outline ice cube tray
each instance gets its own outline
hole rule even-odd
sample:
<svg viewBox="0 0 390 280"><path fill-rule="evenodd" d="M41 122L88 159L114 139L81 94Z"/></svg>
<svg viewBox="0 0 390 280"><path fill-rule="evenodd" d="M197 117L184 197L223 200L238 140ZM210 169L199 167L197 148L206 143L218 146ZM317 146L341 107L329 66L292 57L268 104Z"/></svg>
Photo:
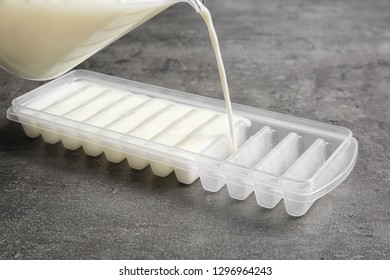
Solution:
<svg viewBox="0 0 390 280"><path fill-rule="evenodd" d="M87 155L96 156L104 153L109 161L120 162L126 158L132 168L142 169L150 164L153 173L159 176L166 176L174 171L178 180L189 185L199 177L204 189L215 192L226 185L232 198L243 200L254 192L258 205L272 209L283 197L288 214L301 217L315 201L336 187L348 176L357 159L357 143L350 130L345 128L236 104L233 104L235 129L237 133L238 151L231 152L227 120L223 101L126 80L77 69L14 100L7 114L8 118L21 123L26 134L33 138L40 136L48 143L62 142L66 149L76 149L82 146Z"/></svg>

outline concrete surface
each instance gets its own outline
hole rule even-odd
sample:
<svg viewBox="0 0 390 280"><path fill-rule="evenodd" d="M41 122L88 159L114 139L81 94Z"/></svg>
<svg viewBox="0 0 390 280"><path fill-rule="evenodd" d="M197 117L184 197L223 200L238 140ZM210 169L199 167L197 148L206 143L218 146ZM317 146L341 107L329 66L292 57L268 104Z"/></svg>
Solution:
<svg viewBox="0 0 390 280"><path fill-rule="evenodd" d="M253 196L242 202L231 199L226 188L215 194L202 190L199 180L187 187L178 183L172 175L166 178L154 177L149 167L142 171L130 170L127 163L111 164L102 156L95 158L86 156L82 150L69 151L58 145L45 144L41 139L31 140L25 137L19 125L6 120L5 114L13 99L42 84L13 77L0 69L0 259L215 259L390 259L390 137L390 0L327 1L283 0L210 1L206 2L213 14L225 61L233 101L239 103L349 127L359 141L359 159L351 175L335 190L320 200L301 219L287 216L283 202L270 211L258 207ZM205 27L197 14L187 4L179 4L164 12L85 62L79 67L148 83L222 99L215 61Z"/></svg>

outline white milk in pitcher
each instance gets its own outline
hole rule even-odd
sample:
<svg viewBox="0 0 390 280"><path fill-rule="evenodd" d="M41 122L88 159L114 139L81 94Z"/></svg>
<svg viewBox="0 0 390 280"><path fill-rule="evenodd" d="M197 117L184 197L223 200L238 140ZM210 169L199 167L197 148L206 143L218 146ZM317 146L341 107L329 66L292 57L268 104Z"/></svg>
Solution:
<svg viewBox="0 0 390 280"><path fill-rule="evenodd" d="M123 1L105 0L48 0L0 0L0 65L10 72L24 78L35 80L46 80L54 78L66 72L92 55L168 7L173 4L172 1L151 1L127 0L125 5Z"/></svg>

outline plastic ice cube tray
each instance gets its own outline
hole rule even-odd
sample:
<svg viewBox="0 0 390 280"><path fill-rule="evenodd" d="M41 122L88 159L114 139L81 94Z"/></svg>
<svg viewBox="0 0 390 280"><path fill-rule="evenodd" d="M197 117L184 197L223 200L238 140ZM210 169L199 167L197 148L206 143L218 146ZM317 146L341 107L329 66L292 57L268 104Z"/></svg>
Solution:
<svg viewBox="0 0 390 280"><path fill-rule="evenodd" d="M235 129L237 133L238 151L231 153L227 120L223 101L148 85L77 69L14 100L7 114L8 118L21 123L27 136L35 138L41 135L46 143L56 143L61 141L67 149L76 149L82 146L87 155L96 156L104 152L109 161L119 162L126 158L132 168L144 169L149 163L155 175L167 177L173 170L181 183L190 184L200 177L203 188L215 192L226 184L231 197L242 200L254 192L259 206L273 208L283 197L288 214L295 216L302 216L315 201L336 187L348 176L357 159L357 143L350 130L345 128L236 104L233 104Z"/></svg>

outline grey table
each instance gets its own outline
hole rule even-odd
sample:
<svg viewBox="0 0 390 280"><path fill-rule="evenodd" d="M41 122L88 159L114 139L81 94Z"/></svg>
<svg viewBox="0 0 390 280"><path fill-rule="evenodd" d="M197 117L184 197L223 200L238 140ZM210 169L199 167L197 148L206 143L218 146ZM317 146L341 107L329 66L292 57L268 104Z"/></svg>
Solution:
<svg viewBox="0 0 390 280"><path fill-rule="evenodd" d="M0 258L5 259L189 259L258 259L390 259L390 179L389 175L390 135L390 2L386 0L327 1L279 0L211 1L206 2L213 14L221 45L234 102L343 126L350 128L359 141L359 157L356 167L346 181L314 205L305 216L298 218L289 217L282 202L270 211L257 206L253 195L243 202L231 200L225 187L219 193L210 193L202 189L199 180L187 187L178 183L173 174L164 179L154 176L149 167L142 171L131 170L126 162L115 164L107 162L103 155L96 158L86 156L82 150L68 151L60 145L45 144L41 139L29 140L18 125L9 121L4 117L12 99L42 84L17 78L0 69ZM156 85L222 99L216 65L205 26L189 5L179 4L167 10L88 60L78 67Z"/></svg>

